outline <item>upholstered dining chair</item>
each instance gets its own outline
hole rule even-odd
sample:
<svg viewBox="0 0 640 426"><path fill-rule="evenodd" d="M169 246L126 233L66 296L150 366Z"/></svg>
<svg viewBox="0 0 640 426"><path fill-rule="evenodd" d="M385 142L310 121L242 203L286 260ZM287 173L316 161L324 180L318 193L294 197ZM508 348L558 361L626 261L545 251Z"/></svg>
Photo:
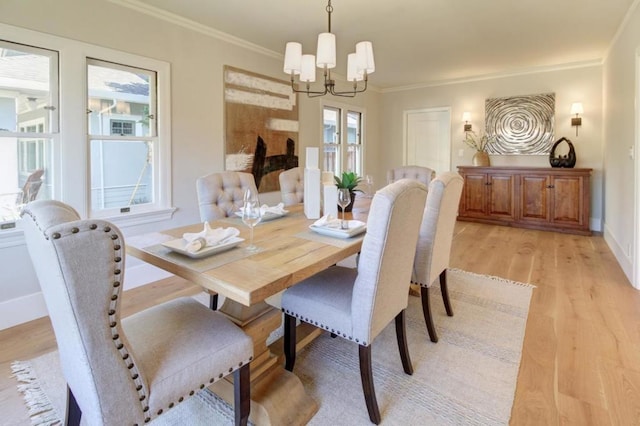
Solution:
<svg viewBox="0 0 640 426"><path fill-rule="evenodd" d="M405 333L405 310L408 304L408 293L417 236L426 197L426 187L417 181L401 180L379 190L373 198L357 269L333 266L286 290L282 298L282 309L285 315L284 328L284 347L287 370L293 371L296 355L296 319L314 325L359 345L359 359L362 384L370 420L377 425L381 419L374 388L371 360L371 346L375 338L394 318L398 344L404 371L409 375L413 374Z"/></svg>
<svg viewBox="0 0 640 426"><path fill-rule="evenodd" d="M427 186L435 176L435 172L433 169L421 166L410 165L412 166L404 166L398 167L388 170L387 175L387 182L393 182L397 180L406 178L418 180Z"/></svg>
<svg viewBox="0 0 640 426"><path fill-rule="evenodd" d="M412 283L419 284L424 318L431 342L438 342L438 337L434 325L431 312L429 293L429 288L439 279L444 304L448 316L454 316L448 293L446 275L450 260L450 255L455 223L464 180L457 172L446 172L439 175L430 183L416 250L412 279Z"/></svg>
<svg viewBox="0 0 640 426"><path fill-rule="evenodd" d="M304 203L304 182L303 169L299 167L295 167L284 171L279 176L280 188L283 202L286 206L295 204Z"/></svg>
<svg viewBox="0 0 640 426"><path fill-rule="evenodd" d="M256 193L258 192L253 175L249 173L233 171L226 171L222 172L216 172L200 177L196 181L196 186L201 222L215 220L231 216L242 206L244 194L247 189L250 189ZM218 295L209 290L210 300L210 308L216 311L218 303Z"/></svg>
<svg viewBox="0 0 640 426"><path fill-rule="evenodd" d="M125 264L125 241L119 229L109 222L95 219L82 220L72 207L55 200L37 200L27 205L22 214L27 245L38 277L56 337L63 375L68 387L66 424L79 424L82 417L89 425L122 425L143 424L155 418L202 389L230 374L234 373L235 424L247 424L250 409L249 364L253 356L253 340L222 314L212 311L192 298L184 297L160 304L125 318L121 318Z"/></svg>

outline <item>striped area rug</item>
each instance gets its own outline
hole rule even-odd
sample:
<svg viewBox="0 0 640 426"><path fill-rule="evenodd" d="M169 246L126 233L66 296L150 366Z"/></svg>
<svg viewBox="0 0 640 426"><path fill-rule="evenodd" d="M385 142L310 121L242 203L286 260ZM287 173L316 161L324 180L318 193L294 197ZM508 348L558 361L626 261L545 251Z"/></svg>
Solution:
<svg viewBox="0 0 640 426"><path fill-rule="evenodd" d="M455 316L446 317L437 285L431 289L433 314L439 337L438 344L430 343L423 318L419 298L410 297L407 319L407 333L414 373L411 377L404 374L399 356L393 322L373 343L373 373L383 425L508 425L514 396L525 328L533 286L495 277L479 275L455 269L449 271L449 290ZM357 345L325 334L314 341L298 355L295 372L301 379L307 392L319 402L320 409L309 425L370 425L360 382ZM56 352L28 361L18 361L13 364L14 373L20 382L19 388L24 394L34 425L57 425L64 412L64 383L58 365ZM233 424L233 409L206 389L152 422L155 426Z"/></svg>

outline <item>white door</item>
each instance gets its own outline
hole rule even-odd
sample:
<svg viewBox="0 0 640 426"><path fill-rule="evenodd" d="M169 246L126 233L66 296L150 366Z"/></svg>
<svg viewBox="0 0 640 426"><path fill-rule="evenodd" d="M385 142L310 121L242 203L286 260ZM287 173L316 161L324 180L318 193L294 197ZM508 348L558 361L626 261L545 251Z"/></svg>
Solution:
<svg viewBox="0 0 640 426"><path fill-rule="evenodd" d="M437 174L450 170L451 158L451 139L450 135L451 121L449 108L434 108L428 109L405 111L405 156L405 165L417 165L431 168L435 170Z"/></svg>

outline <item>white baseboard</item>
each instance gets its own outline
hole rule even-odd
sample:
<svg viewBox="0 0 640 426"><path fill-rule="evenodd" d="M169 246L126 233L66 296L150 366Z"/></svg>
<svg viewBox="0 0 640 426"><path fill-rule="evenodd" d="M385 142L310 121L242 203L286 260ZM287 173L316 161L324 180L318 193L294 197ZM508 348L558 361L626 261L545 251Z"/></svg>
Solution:
<svg viewBox="0 0 640 426"><path fill-rule="evenodd" d="M624 249L618 242L605 224L603 236L607 244L612 251L615 257L629 281L631 283L633 283L633 263L631 258L626 254Z"/></svg>
<svg viewBox="0 0 640 426"><path fill-rule="evenodd" d="M9 300L0 303L0 330L2 330L34 320L48 315L48 311L41 291ZM124 290L129 290L171 276L172 274L148 264L141 263L127 268L125 274L125 283Z"/></svg>
<svg viewBox="0 0 640 426"><path fill-rule="evenodd" d="M2 330L36 319L49 315L48 313L44 299L41 292L37 292L24 296L5 301L0 303L0 330Z"/></svg>
<svg viewBox="0 0 640 426"><path fill-rule="evenodd" d="M603 227L602 226L602 222L601 218L590 218L590 230L597 232L602 232Z"/></svg>

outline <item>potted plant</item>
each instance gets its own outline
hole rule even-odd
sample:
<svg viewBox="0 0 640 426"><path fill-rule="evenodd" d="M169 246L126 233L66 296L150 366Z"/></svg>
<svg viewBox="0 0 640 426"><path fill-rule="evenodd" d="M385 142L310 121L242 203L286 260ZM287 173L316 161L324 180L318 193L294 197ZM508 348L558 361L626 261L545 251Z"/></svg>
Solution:
<svg viewBox="0 0 640 426"><path fill-rule="evenodd" d="M472 160L474 166L490 166L490 160L487 151L487 146L493 142L495 138L484 133L477 134L473 131L467 131L465 135L464 143L476 150Z"/></svg>
<svg viewBox="0 0 640 426"><path fill-rule="evenodd" d="M338 189L345 188L349 190L351 197L351 203L345 208L345 212L351 212L352 210L355 198L355 192L363 192L356 188L363 179L354 172L343 172L341 178L337 176L334 176L335 181ZM342 207L338 206L338 209L341 213Z"/></svg>

